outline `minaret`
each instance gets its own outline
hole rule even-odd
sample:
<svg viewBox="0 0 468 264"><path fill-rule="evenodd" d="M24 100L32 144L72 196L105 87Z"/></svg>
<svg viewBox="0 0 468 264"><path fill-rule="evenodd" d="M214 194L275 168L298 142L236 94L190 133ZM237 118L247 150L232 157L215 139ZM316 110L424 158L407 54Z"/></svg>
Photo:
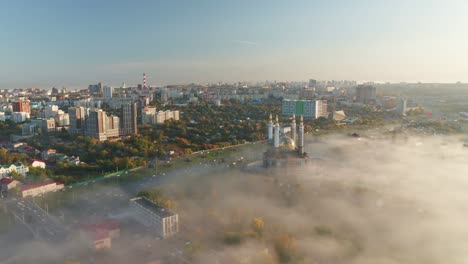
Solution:
<svg viewBox="0 0 468 264"><path fill-rule="evenodd" d="M292 117L291 130L291 137L294 142L295 144L297 140L297 131L296 124L295 115L294 113Z"/></svg>
<svg viewBox="0 0 468 264"><path fill-rule="evenodd" d="M275 148L279 148L279 141L280 127L279 123L278 116L276 116L276 122L274 130L274 146Z"/></svg>
<svg viewBox="0 0 468 264"><path fill-rule="evenodd" d="M273 139L273 125L272 116L270 112L270 115L268 125L268 142L271 142Z"/></svg>
<svg viewBox="0 0 468 264"><path fill-rule="evenodd" d="M300 121L298 135L298 151L299 155L303 155L304 153L304 130L303 117L301 114Z"/></svg>

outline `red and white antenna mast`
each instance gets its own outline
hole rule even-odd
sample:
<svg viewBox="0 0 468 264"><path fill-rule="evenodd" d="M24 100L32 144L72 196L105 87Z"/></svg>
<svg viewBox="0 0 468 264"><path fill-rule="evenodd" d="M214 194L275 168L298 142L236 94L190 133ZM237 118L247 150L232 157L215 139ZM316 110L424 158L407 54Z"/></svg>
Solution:
<svg viewBox="0 0 468 264"><path fill-rule="evenodd" d="M147 89L145 88L147 88L147 84L146 73L143 73L143 88Z"/></svg>

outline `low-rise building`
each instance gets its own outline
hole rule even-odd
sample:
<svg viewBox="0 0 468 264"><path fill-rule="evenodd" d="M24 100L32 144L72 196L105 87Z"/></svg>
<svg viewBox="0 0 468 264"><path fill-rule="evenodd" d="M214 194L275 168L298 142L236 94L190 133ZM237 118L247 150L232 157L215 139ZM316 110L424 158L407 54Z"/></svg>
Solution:
<svg viewBox="0 0 468 264"><path fill-rule="evenodd" d="M118 222L112 221L107 221L101 223L85 225L81 226L81 227L92 241L93 247L96 251L106 250L111 248L112 244L112 239L116 239L116 238L120 237L120 226Z"/></svg>
<svg viewBox="0 0 468 264"><path fill-rule="evenodd" d="M37 124L31 123L26 123L22 125L22 136L32 136L37 134L38 133L38 129Z"/></svg>
<svg viewBox="0 0 468 264"><path fill-rule="evenodd" d="M30 162L32 167L36 168L38 167L44 169L46 168L46 165L44 161L36 159L31 159Z"/></svg>
<svg viewBox="0 0 468 264"><path fill-rule="evenodd" d="M44 160L46 160L52 157L56 154L56 150L54 149L47 149L49 150L45 150L41 152L41 158Z"/></svg>
<svg viewBox="0 0 468 264"><path fill-rule="evenodd" d="M24 198L29 197L33 197L44 194L50 192L56 191L64 188L64 186L62 183L52 182L46 182L44 183L28 185L23 185L21 191L21 197Z"/></svg>
<svg viewBox="0 0 468 264"><path fill-rule="evenodd" d="M16 172L24 176L26 176L26 175L29 170L29 168L22 163L21 162L17 162L9 165L1 165L0 168L0 178L3 178L9 176L12 172Z"/></svg>
<svg viewBox="0 0 468 264"><path fill-rule="evenodd" d="M5 178L0 179L1 190L3 191L7 191L12 189L20 185L21 183L19 181L15 180L14 179L9 177L5 177Z"/></svg>
<svg viewBox="0 0 468 264"><path fill-rule="evenodd" d="M161 207L144 197L138 197L130 200L132 208L135 208L138 213L141 217L140 218L145 224L153 228L159 236L163 239L174 235L179 231L178 218L178 214L175 213L167 209Z"/></svg>

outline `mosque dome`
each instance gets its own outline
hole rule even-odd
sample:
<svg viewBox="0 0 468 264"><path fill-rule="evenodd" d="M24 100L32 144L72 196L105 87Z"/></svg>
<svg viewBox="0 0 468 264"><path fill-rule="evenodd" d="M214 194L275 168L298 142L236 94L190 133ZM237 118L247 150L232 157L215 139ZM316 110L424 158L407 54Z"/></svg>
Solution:
<svg viewBox="0 0 468 264"><path fill-rule="evenodd" d="M292 151L296 149L296 144L292 138L285 136L281 136L279 140L279 147L283 150L287 150Z"/></svg>

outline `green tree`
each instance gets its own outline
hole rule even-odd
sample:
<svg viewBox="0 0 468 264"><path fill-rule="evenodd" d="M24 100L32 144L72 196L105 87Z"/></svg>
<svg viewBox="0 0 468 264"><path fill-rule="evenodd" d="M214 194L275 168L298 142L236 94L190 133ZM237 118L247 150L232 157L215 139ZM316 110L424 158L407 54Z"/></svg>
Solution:
<svg viewBox="0 0 468 264"><path fill-rule="evenodd" d="M23 175L15 171L12 171L9 176L16 180L23 182L24 182L25 178Z"/></svg>

